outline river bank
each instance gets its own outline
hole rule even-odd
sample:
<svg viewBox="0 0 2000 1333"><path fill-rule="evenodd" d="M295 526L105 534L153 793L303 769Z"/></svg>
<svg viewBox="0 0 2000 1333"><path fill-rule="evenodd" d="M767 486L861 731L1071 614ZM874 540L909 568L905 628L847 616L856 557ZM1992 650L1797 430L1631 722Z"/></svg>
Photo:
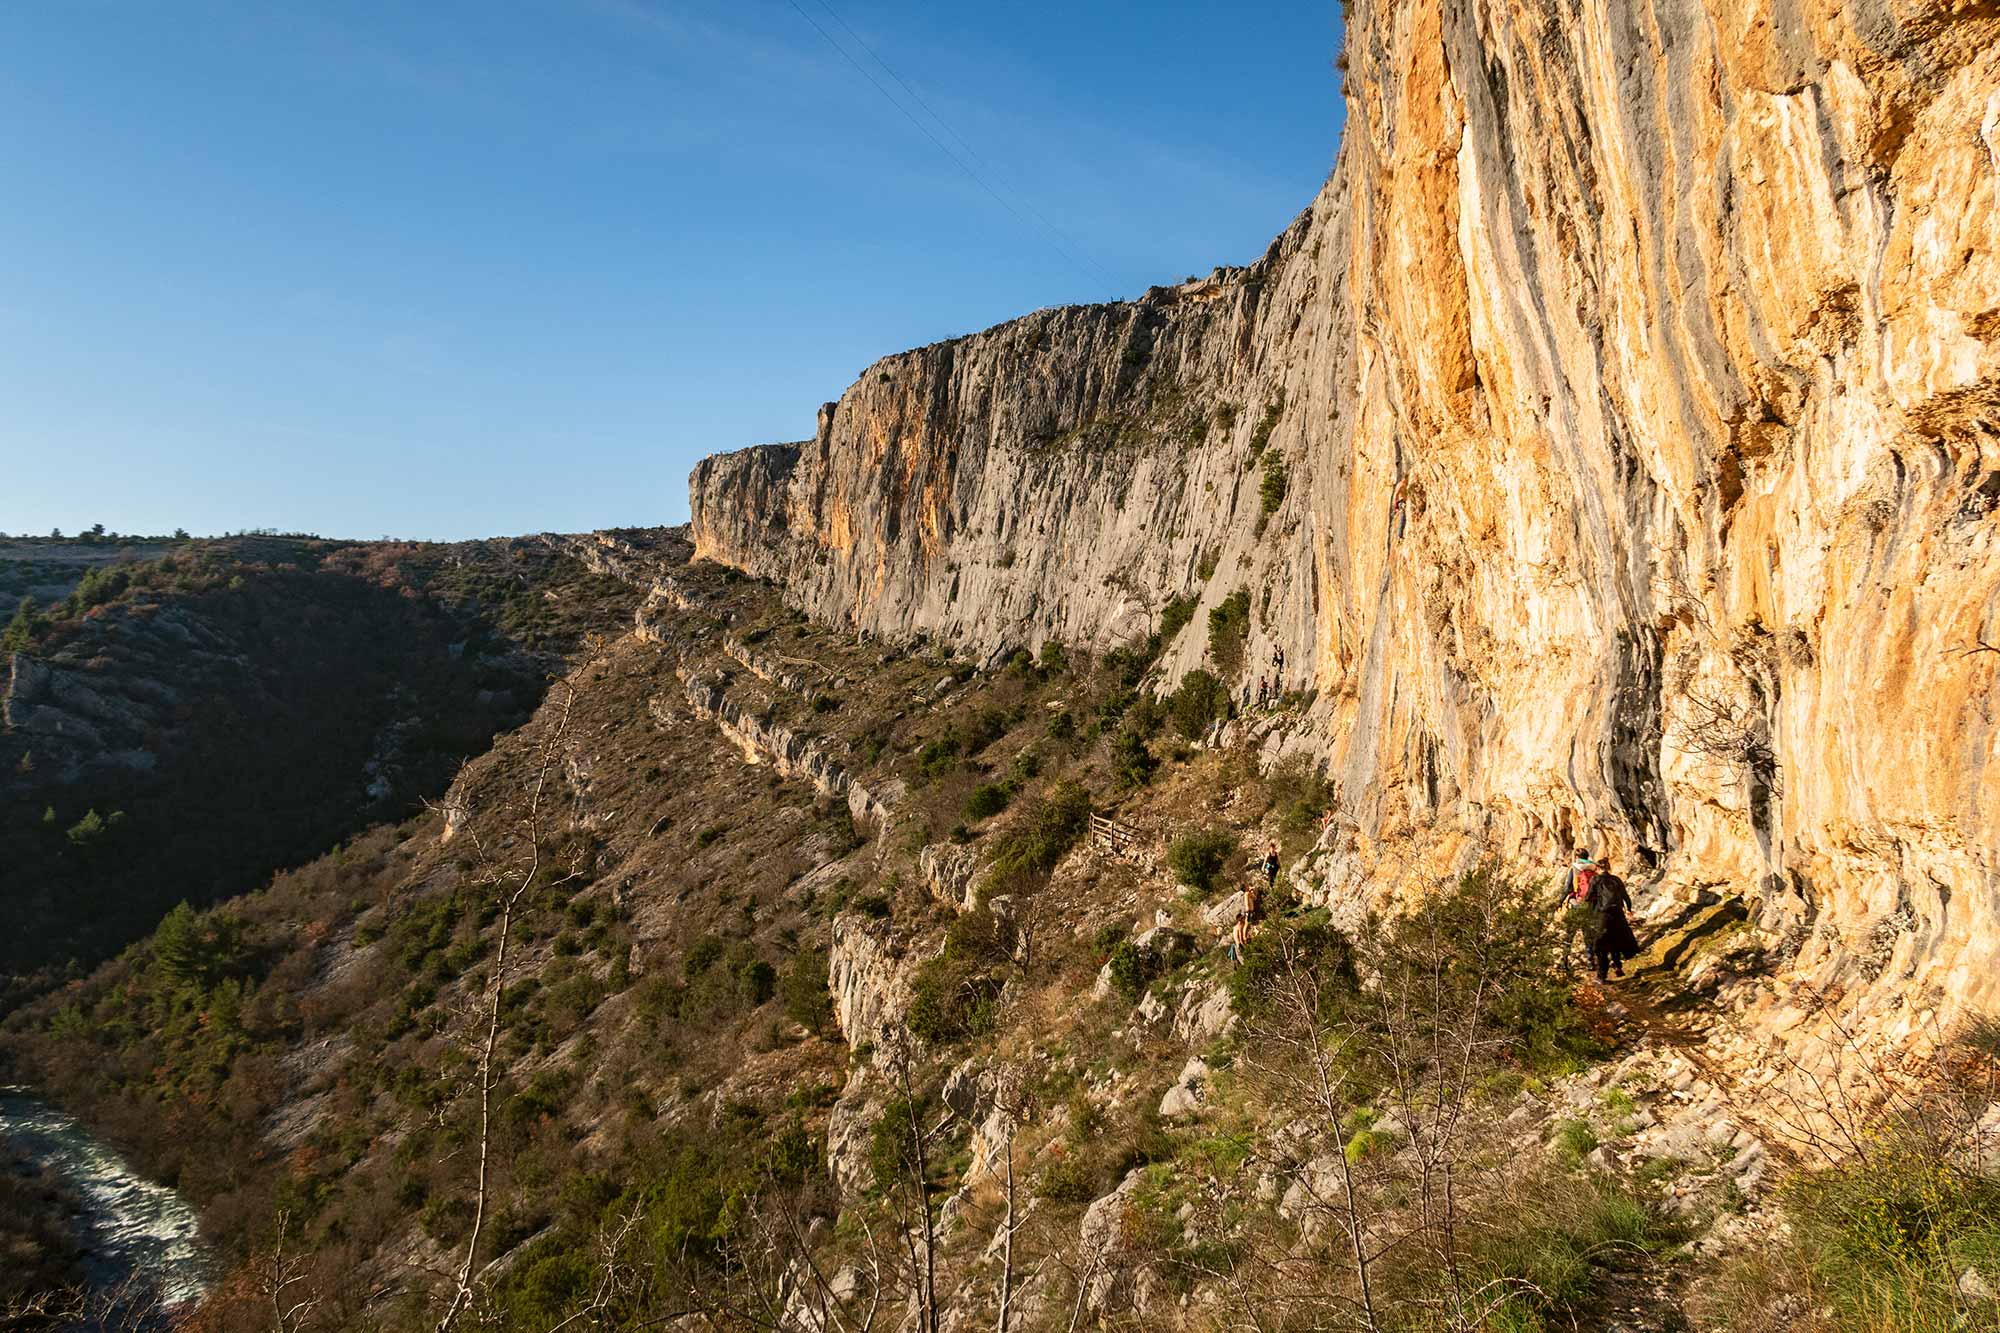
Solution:
<svg viewBox="0 0 2000 1333"><path fill-rule="evenodd" d="M214 1259L201 1237L195 1210L173 1189L140 1176L115 1151L93 1137L76 1120L19 1087L0 1088L0 1140L9 1150L25 1190L49 1210L66 1210L69 1237L52 1235L43 1220L22 1218L21 1237L37 1247L36 1261L44 1273L71 1273L70 1281L81 1280L92 1302L115 1300L156 1304L165 1312L199 1301L213 1280Z"/></svg>

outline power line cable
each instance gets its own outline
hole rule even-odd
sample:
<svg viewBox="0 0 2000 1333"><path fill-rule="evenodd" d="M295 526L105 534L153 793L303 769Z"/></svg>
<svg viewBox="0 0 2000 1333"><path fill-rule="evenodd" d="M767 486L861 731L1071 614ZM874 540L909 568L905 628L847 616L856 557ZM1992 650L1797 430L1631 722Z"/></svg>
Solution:
<svg viewBox="0 0 2000 1333"><path fill-rule="evenodd" d="M994 170L941 114L860 34L833 7L829 0L815 0L845 32L937 123L977 166L990 171ZM1048 219L1023 192L1015 188L1002 177L1002 184L1052 237L1061 249L1064 243L1082 249L1069 234ZM1083 260L1108 281L1117 281L1110 273L1085 255Z"/></svg>
<svg viewBox="0 0 2000 1333"><path fill-rule="evenodd" d="M795 0L787 0L791 7L832 47L936 146L939 150L1025 227L1033 229L1029 220L966 162L955 153L869 70L862 64ZM1085 271L1086 265L1059 242L1051 240L1051 244L1069 262L1081 271Z"/></svg>

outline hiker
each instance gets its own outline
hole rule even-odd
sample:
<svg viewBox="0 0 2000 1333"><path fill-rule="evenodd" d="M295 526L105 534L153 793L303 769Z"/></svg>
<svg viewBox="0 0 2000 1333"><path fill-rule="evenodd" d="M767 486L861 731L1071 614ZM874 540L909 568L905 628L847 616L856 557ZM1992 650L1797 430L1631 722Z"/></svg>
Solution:
<svg viewBox="0 0 2000 1333"><path fill-rule="evenodd" d="M1607 972L1624 977L1623 961L1637 956L1639 950L1626 913L1632 904L1631 896L1623 880L1612 872L1609 859L1598 862L1596 872L1589 879L1585 901L1590 913L1589 926L1591 955L1597 978L1601 984L1607 980Z"/></svg>
<svg viewBox="0 0 2000 1333"><path fill-rule="evenodd" d="M1262 863L1267 883L1274 886L1280 868L1279 843L1274 840L1268 844L1267 854Z"/></svg>
<svg viewBox="0 0 2000 1333"><path fill-rule="evenodd" d="M1233 919L1228 947L1228 954L1233 964L1240 966L1243 960L1243 951L1248 939L1249 925L1246 913L1238 910Z"/></svg>
<svg viewBox="0 0 2000 1333"><path fill-rule="evenodd" d="M1266 886L1253 878L1245 890L1245 914L1248 926L1253 928L1261 924L1264 918Z"/></svg>
<svg viewBox="0 0 2000 1333"><path fill-rule="evenodd" d="M1265 676L1260 676L1258 682L1258 706L1262 707L1268 702L1269 694L1269 679Z"/></svg>
<svg viewBox="0 0 2000 1333"><path fill-rule="evenodd" d="M1580 936L1584 938L1587 950L1590 915L1585 901L1591 881L1597 872L1597 866L1588 850L1578 849L1564 879L1563 891L1558 905L1558 921L1563 930L1560 956L1566 969L1573 965L1575 947Z"/></svg>

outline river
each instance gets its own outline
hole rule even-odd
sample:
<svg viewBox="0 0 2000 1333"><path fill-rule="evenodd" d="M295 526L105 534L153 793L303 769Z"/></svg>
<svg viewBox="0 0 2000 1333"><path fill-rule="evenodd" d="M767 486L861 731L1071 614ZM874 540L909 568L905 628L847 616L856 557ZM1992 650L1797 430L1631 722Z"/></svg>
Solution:
<svg viewBox="0 0 2000 1333"><path fill-rule="evenodd" d="M34 1097L26 1088L0 1088L0 1136L63 1179L81 1202L85 1273L95 1291L106 1294L135 1287L157 1291L160 1303L170 1309L199 1299L207 1291L214 1274L213 1256L200 1238L196 1213L176 1191L141 1177L115 1152L92 1137L76 1120Z"/></svg>

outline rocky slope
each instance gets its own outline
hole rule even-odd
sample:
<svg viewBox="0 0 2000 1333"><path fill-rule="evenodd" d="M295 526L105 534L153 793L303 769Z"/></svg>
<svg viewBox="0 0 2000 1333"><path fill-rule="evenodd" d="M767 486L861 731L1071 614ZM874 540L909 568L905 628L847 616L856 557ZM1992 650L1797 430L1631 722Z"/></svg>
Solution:
<svg viewBox="0 0 2000 1333"><path fill-rule="evenodd" d="M2000 784L1993 783L2000 546L2000 16L1987 4L1497 6L1473 0L1359 1L1347 29L1346 130L1336 171L1311 207L1257 263L1123 304L1041 312L981 334L883 359L821 414L813 440L707 459L690 480L697 552L773 578L811 615L893 639L929 634L983 653L1053 637L1101 648L1142 636L1172 596L1250 594L1248 673L1313 695L1266 743L1325 757L1351 817L1315 862L1324 896L1415 888L1487 852L1538 865L1578 842L1658 870L1669 893L1745 898L1794 983L1769 1021L1781 1030L1819 999L1892 1038L2000 1003ZM1203 660L1205 619L1199 612L1165 659L1165 684Z"/></svg>

